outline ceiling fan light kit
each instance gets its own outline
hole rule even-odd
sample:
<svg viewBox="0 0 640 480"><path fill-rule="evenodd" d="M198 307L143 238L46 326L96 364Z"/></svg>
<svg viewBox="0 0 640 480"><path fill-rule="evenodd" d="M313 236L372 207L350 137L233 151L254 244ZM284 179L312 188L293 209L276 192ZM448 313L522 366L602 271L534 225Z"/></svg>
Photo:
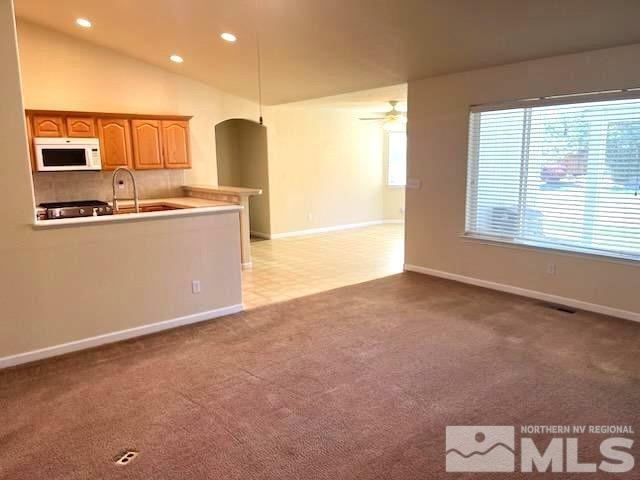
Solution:
<svg viewBox="0 0 640 480"><path fill-rule="evenodd" d="M396 116L385 121L383 127L384 131L402 131L406 128L407 120L405 116Z"/></svg>
<svg viewBox="0 0 640 480"><path fill-rule="evenodd" d="M360 120L367 121L380 121L384 122L383 127L386 131L401 130L405 128L407 122L407 118L405 113L397 109L398 101L389 101L391 108L388 112L377 112L384 116L378 117L359 118Z"/></svg>

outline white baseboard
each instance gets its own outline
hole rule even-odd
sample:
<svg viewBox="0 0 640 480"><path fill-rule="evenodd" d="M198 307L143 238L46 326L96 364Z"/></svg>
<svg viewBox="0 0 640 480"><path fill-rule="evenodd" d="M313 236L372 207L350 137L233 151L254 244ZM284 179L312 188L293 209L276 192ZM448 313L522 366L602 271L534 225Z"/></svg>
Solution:
<svg viewBox="0 0 640 480"><path fill-rule="evenodd" d="M615 308L551 294L480 279L442 271L410 264L404 264L404 270L447 279L500 291L537 299L551 303L564 305L579 309L607 315L621 318L633 321L640 322L640 313Z"/></svg>
<svg viewBox="0 0 640 480"><path fill-rule="evenodd" d="M336 225L332 226L315 228L306 230L286 232L271 234L270 239L286 238L290 237L311 235L331 232L364 227L389 223L405 223L401 220L376 220L357 223Z"/></svg>
<svg viewBox="0 0 640 480"><path fill-rule="evenodd" d="M383 223L382 219L381 220L371 221L349 224L336 225L332 226L315 228L311 229L271 234L271 239L285 238L299 236L303 236L337 231L363 227L375 225Z"/></svg>
<svg viewBox="0 0 640 480"><path fill-rule="evenodd" d="M149 334L173 328L203 321L239 312L245 309L242 304L230 306L146 325L118 331L71 342L0 358L0 369L14 366L85 349Z"/></svg>

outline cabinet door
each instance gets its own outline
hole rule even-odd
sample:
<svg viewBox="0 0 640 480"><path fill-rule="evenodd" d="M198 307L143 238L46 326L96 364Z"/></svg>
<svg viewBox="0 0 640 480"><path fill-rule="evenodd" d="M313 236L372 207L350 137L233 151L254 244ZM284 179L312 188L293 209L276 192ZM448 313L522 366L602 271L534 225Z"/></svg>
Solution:
<svg viewBox="0 0 640 480"><path fill-rule="evenodd" d="M164 164L165 168L174 168L178 169L191 168L189 141L188 121L178 121L162 120L162 127L163 151Z"/></svg>
<svg viewBox="0 0 640 480"><path fill-rule="evenodd" d="M35 137L65 137L64 125L62 116L56 116L34 115L33 118L33 132Z"/></svg>
<svg viewBox="0 0 640 480"><path fill-rule="evenodd" d="M132 120L132 132L134 156L134 169L163 169L161 120Z"/></svg>
<svg viewBox="0 0 640 480"><path fill-rule="evenodd" d="M119 167L132 167L131 134L128 119L105 118L97 120L98 132L101 148L101 152L102 168L106 170L112 170Z"/></svg>
<svg viewBox="0 0 640 480"><path fill-rule="evenodd" d="M93 118L89 117L66 117L66 121L67 137L95 137L95 123Z"/></svg>

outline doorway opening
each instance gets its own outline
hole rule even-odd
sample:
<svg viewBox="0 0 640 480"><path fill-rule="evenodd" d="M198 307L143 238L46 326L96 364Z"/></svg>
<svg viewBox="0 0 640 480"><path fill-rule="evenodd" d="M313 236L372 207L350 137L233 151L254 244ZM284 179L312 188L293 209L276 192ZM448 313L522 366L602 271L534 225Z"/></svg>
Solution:
<svg viewBox="0 0 640 480"><path fill-rule="evenodd" d="M231 119L216 125L216 145L219 185L262 189L264 195L251 197L250 210L252 268L243 270L243 303L247 309L401 273L404 265L404 219L407 160L406 155L406 84L394 87L288 104L270 106L265 115L265 127L249 120Z"/></svg>
<svg viewBox="0 0 640 480"><path fill-rule="evenodd" d="M218 185L222 186L252 188L261 189L263 194L251 197L249 204L250 229L252 237L269 238L271 232L270 223L270 200L267 138L267 128L254 121L243 119L230 119L215 125L215 138L217 165Z"/></svg>

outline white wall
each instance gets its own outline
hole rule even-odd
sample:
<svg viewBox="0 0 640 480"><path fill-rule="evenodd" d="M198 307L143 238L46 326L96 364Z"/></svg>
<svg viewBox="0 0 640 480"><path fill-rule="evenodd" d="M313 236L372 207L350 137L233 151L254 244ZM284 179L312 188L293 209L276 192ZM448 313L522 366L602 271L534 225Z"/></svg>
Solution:
<svg viewBox="0 0 640 480"><path fill-rule="evenodd" d="M116 52L28 22L20 21L18 25L20 60L22 73L25 108L130 113L193 115L190 125L193 169L186 171L186 182L200 184L217 184L214 128L217 123L229 118L257 118L258 107L255 103L220 91L199 82L175 74Z"/></svg>
<svg viewBox="0 0 640 480"><path fill-rule="evenodd" d="M384 220L404 221L405 195L405 187L397 186L385 186L383 192L383 216Z"/></svg>
<svg viewBox="0 0 640 480"><path fill-rule="evenodd" d="M268 131L271 233L275 234L317 228L381 220L383 216L383 195L382 128L378 122L359 122L357 113L349 110L302 104L288 104L268 108L264 114Z"/></svg>
<svg viewBox="0 0 640 480"><path fill-rule="evenodd" d="M4 357L116 331L213 310L241 302L239 223L237 213L157 220L149 222L125 223L38 231L33 229L34 207L16 43L14 19L11 0L0 0L0 58L4 59L0 83L2 106L0 113L0 157L2 161L0 216L2 223L0 239L0 304L3 310L0 325L0 366ZM201 279L203 292L197 296L191 293L191 279ZM128 94L115 83L104 94L115 99L114 89L124 97ZM40 78L44 80L49 72L44 70Z"/></svg>
<svg viewBox="0 0 640 480"><path fill-rule="evenodd" d="M630 46L551 58L409 82L408 178L422 179L422 189L407 189L406 232L406 263L439 271L508 285L636 313L640 312L640 264L631 262L617 262L599 258L518 247L493 246L460 238L464 230L468 119L469 105L558 94L598 91L640 86L640 45ZM554 277L546 274L548 262L556 263L557 273Z"/></svg>

